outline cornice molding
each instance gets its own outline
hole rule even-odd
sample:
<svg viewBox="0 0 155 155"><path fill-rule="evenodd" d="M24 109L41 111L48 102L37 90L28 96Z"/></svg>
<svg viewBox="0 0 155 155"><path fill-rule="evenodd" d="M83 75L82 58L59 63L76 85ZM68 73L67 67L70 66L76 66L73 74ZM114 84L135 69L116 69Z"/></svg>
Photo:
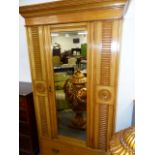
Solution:
<svg viewBox="0 0 155 155"><path fill-rule="evenodd" d="M19 9L20 14L24 17L26 18L37 17L46 16L51 15L68 13L72 12L85 11L89 10L89 11L93 9L99 9L120 8L126 8L128 1L129 0L81 0L83 1L77 0L64 0L62 1L50 2L46 3L31 5L25 6L21 6Z"/></svg>

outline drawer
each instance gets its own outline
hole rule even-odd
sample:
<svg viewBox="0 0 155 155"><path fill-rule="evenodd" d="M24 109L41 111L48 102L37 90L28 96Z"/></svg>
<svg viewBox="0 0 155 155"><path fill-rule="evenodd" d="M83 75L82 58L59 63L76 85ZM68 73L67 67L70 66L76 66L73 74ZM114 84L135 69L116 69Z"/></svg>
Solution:
<svg viewBox="0 0 155 155"><path fill-rule="evenodd" d="M57 143L50 141L52 142L47 143L49 142L45 142L43 145L41 145L42 150L41 148L41 153L44 155L73 155L71 154L75 155L71 152L71 148L67 149L69 148L66 148L66 146L60 144L62 143Z"/></svg>
<svg viewBox="0 0 155 155"><path fill-rule="evenodd" d="M96 151L92 149L92 151L90 148L90 150L86 148L85 149L81 147L78 148L78 146L70 146L66 148L66 146L61 146L61 143L59 147L54 147L49 150L49 152L46 152L45 155L105 155L105 153L100 151Z"/></svg>
<svg viewBox="0 0 155 155"><path fill-rule="evenodd" d="M51 151L50 155L59 155L63 153L64 151L62 149L58 148L51 148L51 150L49 151Z"/></svg>
<svg viewBox="0 0 155 155"><path fill-rule="evenodd" d="M27 151L32 151L32 145L31 138L29 136L21 135L19 137L19 148Z"/></svg>
<svg viewBox="0 0 155 155"><path fill-rule="evenodd" d="M43 150L42 149L43 154L48 155L71 155L73 154L69 151L63 148L53 148L55 147L49 149Z"/></svg>
<svg viewBox="0 0 155 155"><path fill-rule="evenodd" d="M24 122L20 122L19 127L19 133L25 134L26 135L30 135L30 129L29 124Z"/></svg>
<svg viewBox="0 0 155 155"><path fill-rule="evenodd" d="M20 96L19 99L19 108L22 109L27 109L27 102L25 97Z"/></svg>
<svg viewBox="0 0 155 155"><path fill-rule="evenodd" d="M99 150L92 149L88 147L85 146L85 143L84 143L80 141L79 140L79 145L77 140L76 143L73 139L74 142L72 143L68 143L68 140L70 139L61 138L59 142L59 139L51 140L49 140L41 139L40 143L41 153L44 155L99 155L103 154L104 155L105 153L103 151ZM74 144L75 142L75 146Z"/></svg>
<svg viewBox="0 0 155 155"><path fill-rule="evenodd" d="M19 112L19 120L24 122L28 122L28 115L27 111L21 110Z"/></svg>

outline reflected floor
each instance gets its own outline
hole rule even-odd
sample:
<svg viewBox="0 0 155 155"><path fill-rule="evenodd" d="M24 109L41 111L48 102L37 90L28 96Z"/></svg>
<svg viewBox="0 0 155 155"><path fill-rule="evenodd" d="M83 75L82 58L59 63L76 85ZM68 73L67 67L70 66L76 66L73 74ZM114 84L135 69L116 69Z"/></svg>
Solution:
<svg viewBox="0 0 155 155"><path fill-rule="evenodd" d="M74 113L71 109L67 109L67 110L60 111L58 112L59 118L59 134L64 136L76 138L77 139L86 140L86 132L85 130L81 130L70 128L69 125L71 121L75 114Z"/></svg>

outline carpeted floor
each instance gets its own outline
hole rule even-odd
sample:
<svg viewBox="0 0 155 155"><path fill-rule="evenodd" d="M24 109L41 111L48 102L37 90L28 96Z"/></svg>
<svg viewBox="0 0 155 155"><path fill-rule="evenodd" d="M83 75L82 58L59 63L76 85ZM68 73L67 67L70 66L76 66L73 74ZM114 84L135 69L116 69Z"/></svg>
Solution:
<svg viewBox="0 0 155 155"><path fill-rule="evenodd" d="M59 134L66 136L75 138L85 140L86 138L86 132L85 130L81 130L75 129L69 127L70 121L71 121L75 114L74 113L70 108L69 110L59 111Z"/></svg>

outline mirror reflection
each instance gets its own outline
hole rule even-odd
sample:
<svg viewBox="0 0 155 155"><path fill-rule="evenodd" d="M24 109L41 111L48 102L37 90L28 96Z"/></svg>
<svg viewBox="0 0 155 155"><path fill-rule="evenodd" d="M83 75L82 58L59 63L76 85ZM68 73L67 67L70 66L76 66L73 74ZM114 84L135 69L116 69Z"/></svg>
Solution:
<svg viewBox="0 0 155 155"><path fill-rule="evenodd" d="M87 71L86 69L87 65L87 61L86 57L87 53L87 31L69 31L67 32L59 32L51 33L52 41L52 52L53 58L52 56L53 65L54 77L55 91L57 111L57 116L58 130L60 135L76 138L84 140L86 139L86 112L87 86L86 88L87 80Z"/></svg>

